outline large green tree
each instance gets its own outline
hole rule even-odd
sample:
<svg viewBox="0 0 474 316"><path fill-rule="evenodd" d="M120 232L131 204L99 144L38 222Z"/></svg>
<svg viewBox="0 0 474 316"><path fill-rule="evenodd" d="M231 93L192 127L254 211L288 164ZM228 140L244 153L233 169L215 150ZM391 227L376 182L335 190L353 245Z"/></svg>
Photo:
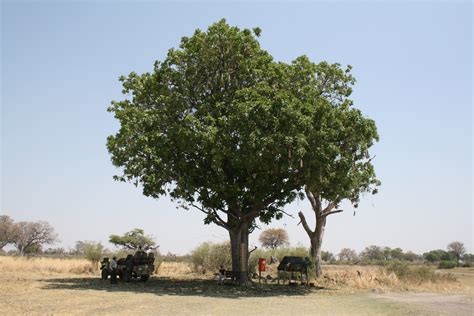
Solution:
<svg viewBox="0 0 474 316"><path fill-rule="evenodd" d="M291 85L291 74L297 72L292 65L274 62L270 54L262 50L257 39L260 33L258 27L252 31L230 26L223 19L204 32L197 29L191 37L183 37L179 49L170 49L164 61L155 63L153 72L140 75L134 73L122 78L124 94L128 96L125 100L113 103L109 109L121 123L117 134L109 136L107 145L114 165L122 168L123 174L115 177L121 181L129 181L141 186L145 195L155 198L168 194L185 208L194 208L204 213L206 224L213 223L226 229L230 235L232 258L232 270L240 272L239 283L246 283L248 270L248 235L254 229L257 218L266 223L283 215L283 205L294 200L302 184L298 176L306 146L304 132L311 122L305 108L313 104L303 102Z"/></svg>
<svg viewBox="0 0 474 316"><path fill-rule="evenodd" d="M343 212L338 207L342 201L347 200L357 207L360 195L366 192L377 193L376 188L380 183L376 178L374 169L369 153L369 149L378 138L375 122L368 118L364 117L360 110L353 108L353 103L350 97L355 80L351 74L351 66L344 69L338 64L329 64L325 61L315 65L304 56L296 60L297 69L305 69L297 72L292 81L295 87L301 94L300 99L307 100L312 106L313 111L308 114L311 118L311 130L304 135L308 146L302 161L303 168L300 175L304 184L304 191L311 205L315 218L315 224L313 230L309 225L303 212L298 212L301 222L310 239L311 245L311 253L316 265L316 276L320 277L322 273L321 266L321 248L328 215Z"/></svg>

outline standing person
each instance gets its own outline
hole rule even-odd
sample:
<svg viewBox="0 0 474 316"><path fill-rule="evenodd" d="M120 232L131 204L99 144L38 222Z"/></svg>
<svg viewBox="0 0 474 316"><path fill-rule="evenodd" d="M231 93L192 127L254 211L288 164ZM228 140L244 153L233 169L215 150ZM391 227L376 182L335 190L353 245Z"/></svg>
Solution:
<svg viewBox="0 0 474 316"><path fill-rule="evenodd" d="M219 276L218 283L219 285L223 285L223 282L225 278L225 271L226 271L223 265L221 265L219 271Z"/></svg>
<svg viewBox="0 0 474 316"><path fill-rule="evenodd" d="M111 284L117 284L117 268L118 266L115 255L110 262L109 267L110 265L111 275Z"/></svg>

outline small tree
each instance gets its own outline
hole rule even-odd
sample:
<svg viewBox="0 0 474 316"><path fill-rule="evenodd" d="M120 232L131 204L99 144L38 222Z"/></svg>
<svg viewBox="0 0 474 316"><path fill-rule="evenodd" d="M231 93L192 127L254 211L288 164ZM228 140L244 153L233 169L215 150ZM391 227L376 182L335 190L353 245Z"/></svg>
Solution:
<svg viewBox="0 0 474 316"><path fill-rule="evenodd" d="M334 254L328 251L322 251L321 254L321 259L326 262L328 262L334 259Z"/></svg>
<svg viewBox="0 0 474 316"><path fill-rule="evenodd" d="M385 247L384 246L383 251L384 260L388 261L389 260L392 258L391 255L391 248L389 247Z"/></svg>
<svg viewBox="0 0 474 316"><path fill-rule="evenodd" d="M384 253L382 248L378 246L372 245L367 247L366 247L364 251L359 255L362 257L371 260L383 260L384 258Z"/></svg>
<svg viewBox="0 0 474 316"><path fill-rule="evenodd" d="M400 248L393 248L395 249L391 249L390 254L391 259L394 259L403 260L405 254L404 254L402 249Z"/></svg>
<svg viewBox="0 0 474 316"><path fill-rule="evenodd" d="M1 215L0 218L0 251L8 244L12 243L15 239L16 231L13 219L10 217L6 215Z"/></svg>
<svg viewBox="0 0 474 316"><path fill-rule="evenodd" d="M39 248L40 250L42 245L47 244L53 244L57 239L57 235L54 231L54 229L49 223L42 221L36 222L18 222L14 224L16 232L14 238L13 243L21 256L28 253L37 252Z"/></svg>
<svg viewBox="0 0 474 316"><path fill-rule="evenodd" d="M259 239L259 240L263 247L267 248L276 249L276 248L289 245L289 238L287 233L285 229L281 228L270 228L265 230L260 234Z"/></svg>
<svg viewBox="0 0 474 316"><path fill-rule="evenodd" d="M83 245L83 249L85 258L90 261L93 267L96 268L98 267L98 264L101 259L103 255L104 248L101 243L89 242L84 242Z"/></svg>
<svg viewBox="0 0 474 316"><path fill-rule="evenodd" d="M403 256L403 258L404 260L412 262L418 260L422 258L423 257L419 255L410 251L407 251Z"/></svg>
<svg viewBox="0 0 474 316"><path fill-rule="evenodd" d="M339 256L339 260L344 261L353 261L357 259L357 254L355 250L348 248L342 248L338 255Z"/></svg>
<svg viewBox="0 0 474 316"><path fill-rule="evenodd" d="M458 267L459 265L459 261L462 255L466 252L465 249L464 244L458 241L453 241L455 242L451 242L447 247L447 250L453 254L456 259L456 263Z"/></svg>
<svg viewBox="0 0 474 316"><path fill-rule="evenodd" d="M446 251L439 249L437 250L432 250L428 252L423 254L423 258L427 261L433 263L441 261L449 261L453 259L453 258L452 254Z"/></svg>
<svg viewBox="0 0 474 316"><path fill-rule="evenodd" d="M133 250L142 247L143 249L152 248L156 245L156 243L153 237L149 235L145 235L143 229L135 228L121 236L119 235L109 235L109 242L115 245L124 249Z"/></svg>

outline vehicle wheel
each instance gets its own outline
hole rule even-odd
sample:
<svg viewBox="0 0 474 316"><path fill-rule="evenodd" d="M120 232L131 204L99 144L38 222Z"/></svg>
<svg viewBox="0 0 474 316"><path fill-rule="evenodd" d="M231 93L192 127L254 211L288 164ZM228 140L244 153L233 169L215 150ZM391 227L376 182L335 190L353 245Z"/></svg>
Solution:
<svg viewBox="0 0 474 316"><path fill-rule="evenodd" d="M130 272L125 270L124 272L123 270L123 274L122 274L124 282L130 282L131 278Z"/></svg>
<svg viewBox="0 0 474 316"><path fill-rule="evenodd" d="M149 276L148 275L144 275L140 277L140 278L142 282L146 282L148 280Z"/></svg>

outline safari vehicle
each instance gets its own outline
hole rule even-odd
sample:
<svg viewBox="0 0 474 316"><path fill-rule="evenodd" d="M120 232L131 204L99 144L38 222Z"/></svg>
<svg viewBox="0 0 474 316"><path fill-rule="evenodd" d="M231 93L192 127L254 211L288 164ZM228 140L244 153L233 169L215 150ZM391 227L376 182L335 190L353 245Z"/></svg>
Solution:
<svg viewBox="0 0 474 316"><path fill-rule="evenodd" d="M129 255L125 258L121 258L117 260L117 274L120 279L126 282L139 278L141 281L146 282L151 275L153 274L154 270L154 256L153 252L147 255L144 251L137 251L136 255ZM107 279L111 273L108 258L104 258L104 259L101 263L101 268L102 272L101 275L102 279Z"/></svg>

